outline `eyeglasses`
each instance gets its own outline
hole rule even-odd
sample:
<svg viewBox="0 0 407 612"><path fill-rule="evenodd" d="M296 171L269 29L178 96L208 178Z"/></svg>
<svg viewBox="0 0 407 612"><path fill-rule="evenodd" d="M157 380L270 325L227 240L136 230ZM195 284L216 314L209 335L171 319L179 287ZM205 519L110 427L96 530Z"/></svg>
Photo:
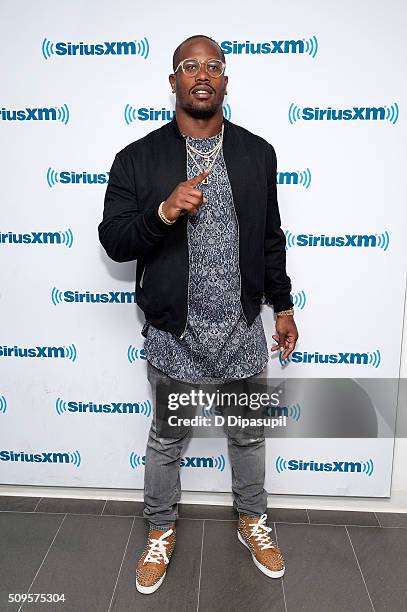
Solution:
<svg viewBox="0 0 407 612"><path fill-rule="evenodd" d="M201 69L203 64L205 66L205 70L208 75L215 78L219 78L223 74L225 70L226 64L220 60L212 59L205 61L198 60L198 59L189 58L181 61L178 65L174 72L175 74L181 66L183 73L190 77L196 76Z"/></svg>

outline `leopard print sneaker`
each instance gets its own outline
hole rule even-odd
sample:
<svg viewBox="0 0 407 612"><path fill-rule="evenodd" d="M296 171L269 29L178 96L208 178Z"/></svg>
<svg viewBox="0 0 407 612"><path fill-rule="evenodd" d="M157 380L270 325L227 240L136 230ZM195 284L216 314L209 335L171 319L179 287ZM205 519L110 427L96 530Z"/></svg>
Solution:
<svg viewBox="0 0 407 612"><path fill-rule="evenodd" d="M161 585L165 578L167 568L175 547L175 525L171 528L167 530L157 529L150 525L147 543L136 567L136 587L139 592L145 594L150 594L156 591Z"/></svg>
<svg viewBox="0 0 407 612"><path fill-rule="evenodd" d="M273 578L279 578L283 576L285 571L285 566L283 557L281 551L275 542L271 538L269 534L273 528L266 526L267 514L264 514L259 517L254 517L247 515L241 514L239 518L237 535L240 542L246 546L251 553L254 564L266 575Z"/></svg>

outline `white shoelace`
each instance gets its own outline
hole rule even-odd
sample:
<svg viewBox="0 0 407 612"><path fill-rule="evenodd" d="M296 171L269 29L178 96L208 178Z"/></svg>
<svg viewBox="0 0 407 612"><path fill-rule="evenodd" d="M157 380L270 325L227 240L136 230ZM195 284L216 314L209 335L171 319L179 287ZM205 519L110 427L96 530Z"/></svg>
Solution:
<svg viewBox="0 0 407 612"><path fill-rule="evenodd" d="M267 518L267 514L263 514L257 522L253 523L249 523L249 526L252 527L252 532L248 538L254 537L260 546L262 550L275 547L275 545L268 534L273 529L265 525Z"/></svg>
<svg viewBox="0 0 407 612"><path fill-rule="evenodd" d="M164 559L164 563L167 564L170 562L167 556L166 545L170 543L164 539L168 537L173 533L173 529L169 529L158 538L151 538L149 546L149 550L144 560L144 564L148 562L156 563L160 563L161 557Z"/></svg>

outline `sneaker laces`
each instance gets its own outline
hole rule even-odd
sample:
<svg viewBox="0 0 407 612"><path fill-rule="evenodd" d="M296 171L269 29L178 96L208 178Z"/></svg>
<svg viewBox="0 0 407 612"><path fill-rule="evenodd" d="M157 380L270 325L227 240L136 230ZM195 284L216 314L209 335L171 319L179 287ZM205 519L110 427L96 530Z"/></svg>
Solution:
<svg viewBox="0 0 407 612"><path fill-rule="evenodd" d="M150 538L149 550L144 560L144 564L148 562L156 563L160 563L162 557L164 559L164 563L167 564L170 562L167 556L166 546L170 543L165 539L173 533L173 529L169 529L158 538Z"/></svg>
<svg viewBox="0 0 407 612"><path fill-rule="evenodd" d="M272 528L267 526L265 523L267 519L267 514L263 514L256 523L249 523L249 526L252 527L252 532L248 538L254 537L257 542L262 550L275 547L275 544L269 535L269 532L272 531Z"/></svg>

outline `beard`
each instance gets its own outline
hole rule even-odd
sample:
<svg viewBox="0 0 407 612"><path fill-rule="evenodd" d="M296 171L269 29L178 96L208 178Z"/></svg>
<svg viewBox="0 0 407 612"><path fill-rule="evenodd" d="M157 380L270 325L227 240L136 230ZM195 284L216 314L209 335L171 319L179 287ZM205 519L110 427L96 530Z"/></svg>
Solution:
<svg viewBox="0 0 407 612"><path fill-rule="evenodd" d="M221 103L213 103L209 106L206 107L197 105L193 103L187 103L182 107L185 112L192 117L196 119L208 119L214 116L218 112L220 107L221 107Z"/></svg>

